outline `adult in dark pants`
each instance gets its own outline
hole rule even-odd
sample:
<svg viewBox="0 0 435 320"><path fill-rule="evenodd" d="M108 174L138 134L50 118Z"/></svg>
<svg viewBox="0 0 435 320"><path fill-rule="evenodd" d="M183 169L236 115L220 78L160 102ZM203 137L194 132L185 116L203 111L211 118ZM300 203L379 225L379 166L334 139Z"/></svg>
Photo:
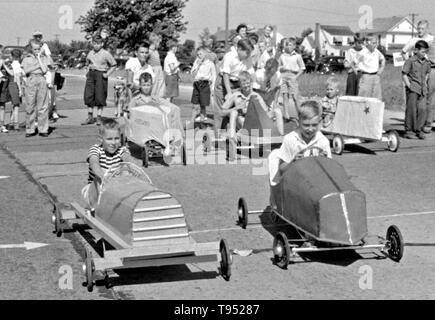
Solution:
<svg viewBox="0 0 435 320"><path fill-rule="evenodd" d="M101 119L102 111L106 104L108 85L108 78L115 69L116 65L116 62L114 58L107 50L103 49L103 39L99 36L95 36L92 41L93 50L89 52L87 59L89 70L86 76L86 81L84 95L84 102L88 109L88 117L82 125L86 125L96 123L101 125ZM97 121L93 116L95 107L97 110Z"/></svg>
<svg viewBox="0 0 435 320"><path fill-rule="evenodd" d="M358 96L358 91L360 75L357 65L358 57L363 48L363 40L359 38L355 38L354 45L353 47L346 51L344 64L348 71L348 75L346 85L346 96Z"/></svg>

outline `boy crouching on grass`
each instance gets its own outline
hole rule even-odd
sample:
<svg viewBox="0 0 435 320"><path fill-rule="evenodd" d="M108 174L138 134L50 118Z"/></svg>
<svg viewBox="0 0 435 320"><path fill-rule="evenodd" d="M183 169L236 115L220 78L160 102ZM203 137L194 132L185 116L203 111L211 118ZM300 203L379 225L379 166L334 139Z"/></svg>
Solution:
<svg viewBox="0 0 435 320"><path fill-rule="evenodd" d="M94 209L97 203L100 191L100 186L105 173L110 169L117 168L121 162L131 162L131 158L130 153L126 147L121 145L121 137L120 126L116 120L109 118L102 121L102 123L99 129L99 137L100 143L92 146L89 151L87 159L89 166L89 172L88 183L82 190L82 194L85 201L89 208Z"/></svg>
<svg viewBox="0 0 435 320"><path fill-rule="evenodd" d="M425 139L424 129L427 109L426 100L428 92L428 86L431 69L430 62L426 59L426 55L429 48L428 42L421 40L415 44L415 55L406 61L402 71L403 80L406 87L406 100L405 123L405 133L404 137L408 139L413 139L417 138L421 139Z"/></svg>
<svg viewBox="0 0 435 320"><path fill-rule="evenodd" d="M321 99L322 113L322 122L324 128L328 127L331 123L334 117L337 108L339 96L339 83L338 79L334 77L329 77L326 82L326 93L325 97Z"/></svg>

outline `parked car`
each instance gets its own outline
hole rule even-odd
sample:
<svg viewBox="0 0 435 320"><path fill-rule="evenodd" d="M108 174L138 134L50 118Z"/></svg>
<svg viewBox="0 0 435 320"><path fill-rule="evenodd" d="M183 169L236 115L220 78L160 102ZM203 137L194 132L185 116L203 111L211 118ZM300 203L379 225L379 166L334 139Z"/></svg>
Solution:
<svg viewBox="0 0 435 320"><path fill-rule="evenodd" d="M318 63L317 67L317 71L323 74L338 73L340 73L345 70L344 61L345 57L341 56L323 56L325 57L321 57Z"/></svg>
<svg viewBox="0 0 435 320"><path fill-rule="evenodd" d="M314 60L313 60L311 56L303 55L302 57L306 68L306 72L308 73L315 72L316 70L316 64Z"/></svg>

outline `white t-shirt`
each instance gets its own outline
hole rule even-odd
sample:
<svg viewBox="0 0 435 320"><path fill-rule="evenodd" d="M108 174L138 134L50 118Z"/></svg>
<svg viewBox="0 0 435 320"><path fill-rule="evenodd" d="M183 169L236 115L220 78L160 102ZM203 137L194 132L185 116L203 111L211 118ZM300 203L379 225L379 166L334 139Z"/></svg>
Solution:
<svg viewBox="0 0 435 320"><path fill-rule="evenodd" d="M175 55L172 51L169 51L166 56L164 60L164 70L168 75L172 75L171 70L169 66L172 64L173 64L176 66L180 65L179 64L179 62Z"/></svg>
<svg viewBox="0 0 435 320"><path fill-rule="evenodd" d="M366 73L375 73L379 71L381 61L385 62L385 58L381 52L377 49L376 49L372 52L371 52L367 49L365 48L360 51L360 55L358 57L359 62L358 65L358 69Z"/></svg>
<svg viewBox="0 0 435 320"><path fill-rule="evenodd" d="M434 41L435 37L430 34L428 34L421 38L419 37L411 38L413 39L409 40L407 44L403 47L402 52L408 55L407 58L409 57L410 53L414 50L415 46L418 41L423 40L429 43L430 42Z"/></svg>
<svg viewBox="0 0 435 320"><path fill-rule="evenodd" d="M253 88L265 91L267 87L266 79L265 74L265 69L259 69L255 72L256 76L256 80L254 84L253 83ZM269 89L273 89L281 85L281 75L279 71L278 70L270 80L270 85Z"/></svg>
<svg viewBox="0 0 435 320"><path fill-rule="evenodd" d="M126 63L125 70L129 70L133 72L133 82L135 85L139 85L139 78L141 74L147 72L151 74L154 83L155 77L155 75L152 68L148 63L144 66L142 66L138 58L136 57L132 57L128 59Z"/></svg>
<svg viewBox="0 0 435 320"><path fill-rule="evenodd" d="M318 131L313 139L307 144L300 135L299 131L292 131L283 138L283 142L280 149L276 149L272 151L268 158L269 162L269 173L270 183L272 186L278 184L282 176L279 173L279 165L280 159L287 163L292 162L298 153L304 150L314 146L318 147L326 152L328 159L332 157L329 140L319 131ZM304 151L304 156L309 156L310 151Z"/></svg>
<svg viewBox="0 0 435 320"><path fill-rule="evenodd" d="M21 65L18 61L14 60L15 61L12 61L11 65L14 75L14 82L18 83L20 78L25 76L24 70L22 69Z"/></svg>
<svg viewBox="0 0 435 320"><path fill-rule="evenodd" d="M247 71L251 74L255 73L251 57L243 61L240 60L238 56L237 52L229 51L231 52L226 53L223 59L223 63L222 72L230 75L230 79L237 80L240 72L243 71Z"/></svg>

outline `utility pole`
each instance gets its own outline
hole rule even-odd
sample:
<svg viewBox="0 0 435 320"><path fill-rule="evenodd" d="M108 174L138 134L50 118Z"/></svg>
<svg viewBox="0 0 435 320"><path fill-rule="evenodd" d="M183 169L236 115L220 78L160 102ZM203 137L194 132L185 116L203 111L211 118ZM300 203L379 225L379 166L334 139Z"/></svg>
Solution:
<svg viewBox="0 0 435 320"><path fill-rule="evenodd" d="M17 46L21 45L20 44L20 41L21 37L16 37L17 41Z"/></svg>
<svg viewBox="0 0 435 320"><path fill-rule="evenodd" d="M315 61L317 62L319 59L321 55L321 50L320 33L320 23L316 23L315 28Z"/></svg>
<svg viewBox="0 0 435 320"><path fill-rule="evenodd" d="M225 50L228 50L228 46L229 28L229 0L226 0L226 8L225 25Z"/></svg>
<svg viewBox="0 0 435 320"><path fill-rule="evenodd" d="M60 34L54 34L55 38L55 41L59 41Z"/></svg>
<svg viewBox="0 0 435 320"><path fill-rule="evenodd" d="M419 15L418 14L412 13L410 14L412 18L412 38L414 38L414 29L415 21L415 17Z"/></svg>

